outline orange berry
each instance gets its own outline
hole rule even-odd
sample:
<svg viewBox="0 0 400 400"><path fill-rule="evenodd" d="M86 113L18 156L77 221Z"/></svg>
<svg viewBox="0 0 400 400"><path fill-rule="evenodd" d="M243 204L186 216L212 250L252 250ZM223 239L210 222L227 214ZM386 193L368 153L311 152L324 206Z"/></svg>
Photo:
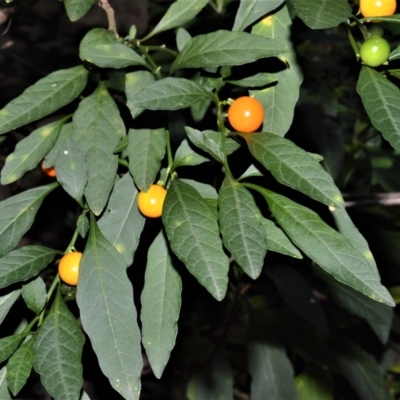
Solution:
<svg viewBox="0 0 400 400"><path fill-rule="evenodd" d="M264 109L261 103L256 99L249 96L244 96L235 100L230 106L228 112L228 119L230 124L236 131L246 133L250 133L256 131L260 127L263 122L264 118Z"/></svg>
<svg viewBox="0 0 400 400"><path fill-rule="evenodd" d="M54 167L47 167L49 168L44 167L44 159L41 164L41 168L44 173L51 177L56 177L56 172Z"/></svg>
<svg viewBox="0 0 400 400"><path fill-rule="evenodd" d="M82 252L71 252L64 255L61 259L58 266L58 272L60 277L62 281L71 286L76 286L78 282L79 274L80 261L82 257Z"/></svg>
<svg viewBox="0 0 400 400"><path fill-rule="evenodd" d="M385 16L390 16L394 14L396 10L397 4L396 0L360 0L360 11L364 18L372 17Z"/></svg>
<svg viewBox="0 0 400 400"><path fill-rule="evenodd" d="M141 191L138 196L138 207L140 211L144 216L152 218L156 218L162 215L163 206L165 198L167 193L166 189L156 184L152 184L147 192Z"/></svg>

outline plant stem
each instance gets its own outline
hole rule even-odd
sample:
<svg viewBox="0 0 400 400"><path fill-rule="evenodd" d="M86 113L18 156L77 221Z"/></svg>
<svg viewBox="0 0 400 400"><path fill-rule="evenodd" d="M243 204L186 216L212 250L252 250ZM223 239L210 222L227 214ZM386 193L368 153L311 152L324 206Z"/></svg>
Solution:
<svg viewBox="0 0 400 400"><path fill-rule="evenodd" d="M178 52L175 51L166 47L165 45L160 45L162 46L145 46L144 48L148 51L159 51L167 53L175 57L178 55Z"/></svg>
<svg viewBox="0 0 400 400"><path fill-rule="evenodd" d="M153 73L156 77L158 79L162 79L161 73L160 71L160 67L156 65L156 64L153 59L148 53L147 47L141 45L139 41L136 41L135 44L140 51L143 55L148 63Z"/></svg>
<svg viewBox="0 0 400 400"><path fill-rule="evenodd" d="M119 36L117 30L115 15L114 9L113 9L108 0L99 0L99 1L98 5L104 10L107 16L108 24L108 30L113 31L116 37L118 38Z"/></svg>
<svg viewBox="0 0 400 400"><path fill-rule="evenodd" d="M65 253L65 254L72 251L74 248L75 250L75 243L77 239L78 235L79 234L77 228L74 232L73 236L69 244Z"/></svg>

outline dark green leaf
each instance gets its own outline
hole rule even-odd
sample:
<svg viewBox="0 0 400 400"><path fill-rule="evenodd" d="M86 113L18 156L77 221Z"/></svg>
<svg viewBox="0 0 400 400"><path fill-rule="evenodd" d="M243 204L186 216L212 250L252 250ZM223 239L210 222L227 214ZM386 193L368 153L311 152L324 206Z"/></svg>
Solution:
<svg viewBox="0 0 400 400"><path fill-rule="evenodd" d="M160 379L169 358L170 353L174 346L178 329L177 325L181 304L181 298L182 284L180 276L173 267L166 239L162 231L160 232L149 248L145 277L145 282L141 297L142 310L141 311L142 333L142 340L153 371L156 377Z"/></svg>
<svg viewBox="0 0 400 400"><path fill-rule="evenodd" d="M98 358L101 370L108 378L113 388L128 400L138 400L140 391L140 378L142 367L142 358L140 344L140 333L136 319L136 310L133 300L133 289L126 272L126 262L124 258L107 240L102 234L98 227L94 217L92 215L89 238L80 265L80 273L77 291L77 302L79 307L83 327L90 339L94 350Z"/></svg>
<svg viewBox="0 0 400 400"><path fill-rule="evenodd" d="M208 4L208 0L177 0L171 5L158 23L150 33L146 36L146 40L147 39L161 32L177 27L179 27L190 21Z"/></svg>
<svg viewBox="0 0 400 400"><path fill-rule="evenodd" d="M81 66L68 69L56 71L41 79L27 89L19 96L6 105L0 112L0 134L4 133L37 120L50 114L68 104L80 94L86 85L88 74L87 70Z"/></svg>
<svg viewBox="0 0 400 400"><path fill-rule="evenodd" d="M329 298L331 300L342 308L359 317L365 320L384 345L387 342L391 329L393 317L393 309L385 304L382 304L367 298L352 288L339 282L324 274L322 277L328 284L326 291Z"/></svg>
<svg viewBox="0 0 400 400"><path fill-rule="evenodd" d="M168 77L153 83L149 85L133 98L130 99L130 105L134 108L154 110L175 110L187 108L191 105L201 100L212 99L212 96L209 92L196 82L183 78L178 78Z"/></svg>
<svg viewBox="0 0 400 400"><path fill-rule="evenodd" d="M258 74L238 80L226 80L225 82L238 86L243 87L257 87L269 85L269 84L277 82L277 78L275 74L267 73L258 73Z"/></svg>
<svg viewBox="0 0 400 400"><path fill-rule="evenodd" d="M16 301L19 297L21 293L21 289L17 289L5 295L1 296L0 297L0 324L1 324L11 308Z"/></svg>
<svg viewBox="0 0 400 400"><path fill-rule="evenodd" d="M290 256L295 258L302 259L303 257L299 251L291 242L284 232L271 221L267 219L263 219L262 223L264 228L266 232L266 241L268 250L276 252Z"/></svg>
<svg viewBox="0 0 400 400"><path fill-rule="evenodd" d="M399 88L388 80L383 75L371 68L363 66L359 77L356 89L361 98L367 113L374 127L381 132L383 136L391 145L395 150L400 151L400 92Z"/></svg>
<svg viewBox="0 0 400 400"><path fill-rule="evenodd" d="M228 279L229 261L223 250L216 216L205 201L194 188L178 179L174 179L169 190L165 201L162 219L173 251L197 279L218 301L223 299L227 289Z"/></svg>
<svg viewBox="0 0 400 400"><path fill-rule="evenodd" d="M334 347L337 353L338 361L340 366L341 372L351 385L361 400L392 400L384 374L375 361L368 353L356 346L349 343L336 342Z"/></svg>
<svg viewBox="0 0 400 400"><path fill-rule="evenodd" d="M11 398L8 388L6 377L7 371L5 366L1 369L0 370L0 398L3 400L11 400Z"/></svg>
<svg viewBox="0 0 400 400"><path fill-rule="evenodd" d="M52 397L56 399L75 400L78 398L83 382L81 358L83 346L85 341L84 336L79 327L76 319L68 309L64 302L60 291L58 290L50 311L34 338L34 358L33 362L35 370L40 374L41 382Z"/></svg>
<svg viewBox="0 0 400 400"><path fill-rule="evenodd" d="M378 269L374 258L369 248L369 246L365 238L361 234L350 218L350 217L345 209L336 209L330 206L330 210L340 233L347 238L353 247L363 255L370 266L372 271L376 271L375 272L378 277L379 275Z"/></svg>
<svg viewBox="0 0 400 400"><path fill-rule="evenodd" d="M125 83L125 89L127 100L127 105L131 113L133 119L142 113L143 109L134 106L135 99L138 93L139 93L154 82L154 75L147 71L137 71L126 74Z"/></svg>
<svg viewBox="0 0 400 400"><path fill-rule="evenodd" d="M263 0L241 0L239 8L236 14L234 25L231 31L242 31L262 16L266 15L278 7L282 4L284 0L271 0L267 1Z"/></svg>
<svg viewBox="0 0 400 400"><path fill-rule="evenodd" d="M7 366L7 379L8 387L15 397L23 387L27 380L30 375L33 363L33 346L34 340L32 339L27 342L22 344L15 352L8 361Z"/></svg>
<svg viewBox="0 0 400 400"><path fill-rule="evenodd" d="M20 178L25 172L32 169L38 165L39 163L55 144L65 120L64 118L60 121L57 121L37 129L32 132L25 138L18 143L13 153L8 156L1 172L1 184L4 185L14 182Z"/></svg>
<svg viewBox="0 0 400 400"><path fill-rule="evenodd" d="M303 80L303 77L301 69L297 62L297 55L292 43L291 32L292 21L289 14L288 8L285 6L276 13L267 17L253 27L252 33L258 35L271 39L277 39L285 45L287 51L284 55L280 55L279 58L288 67L282 71L275 73L275 77L279 83L259 91L249 91L264 105L265 113L263 127L263 132L271 132L279 135L284 136L291 126L293 119L295 107L298 101L300 92L300 86Z"/></svg>
<svg viewBox="0 0 400 400"><path fill-rule="evenodd" d="M85 238L87 233L89 229L89 221L87 215L84 213L80 215L77 221L77 229L81 237Z"/></svg>
<svg viewBox="0 0 400 400"><path fill-rule="evenodd" d="M288 236L299 248L322 268L339 281L350 286L376 301L392 306L394 305L391 295L383 285L361 253L355 250L346 238L330 227L313 211L292 201L287 198L258 187L268 202L271 211Z"/></svg>
<svg viewBox="0 0 400 400"><path fill-rule="evenodd" d="M14 352L18 347L20 343L27 335L27 333L22 333L24 334L17 334L5 337L0 339L0 363L1 363L9 358Z"/></svg>
<svg viewBox="0 0 400 400"><path fill-rule="evenodd" d="M61 147L57 158L55 164L57 179L60 183L65 191L69 194L81 205L83 205L83 194L87 181L87 165L86 160L80 151L76 143L71 139L65 139Z"/></svg>
<svg viewBox="0 0 400 400"><path fill-rule="evenodd" d="M63 142L67 139L72 137L73 133L73 126L72 122L63 125L61 131L55 144L48 154L46 156L44 162L44 166L46 167L50 167L55 165L55 161L58 155L58 154Z"/></svg>
<svg viewBox="0 0 400 400"><path fill-rule="evenodd" d="M128 134L129 140L128 146L126 151L129 158L129 170L136 184L140 190L148 190L151 184L153 184L159 171L161 166L161 162L164 157L166 148L166 131L162 128L157 129L130 129Z"/></svg>
<svg viewBox="0 0 400 400"><path fill-rule="evenodd" d="M217 200L218 198L218 194L215 188L209 184L205 184L195 180L186 179L182 178L181 181L182 181L193 187L204 199L210 199Z"/></svg>
<svg viewBox="0 0 400 400"><path fill-rule="evenodd" d="M279 182L292 188L298 190L314 199L330 206L334 206L343 207L343 199L339 190L336 186L332 178L315 159L306 152L289 140L270 133L254 133L250 135L243 135L252 154L264 167L268 169Z"/></svg>
<svg viewBox="0 0 400 400"><path fill-rule="evenodd" d="M242 32L233 32L224 30L220 30L215 32L207 34L199 35L189 40L174 62L171 67L171 74L179 69L183 68L216 67L224 65L241 65L255 61L262 58L276 56L286 52L287 49L277 40L272 40L264 38L260 36Z"/></svg>
<svg viewBox="0 0 400 400"><path fill-rule="evenodd" d="M250 192L228 175L226 174L223 184L220 189L218 199L220 228L224 244L239 265L252 279L256 279L260 274L264 263L264 259L267 251L266 238L266 232L262 225L262 216Z"/></svg>
<svg viewBox="0 0 400 400"><path fill-rule="evenodd" d="M226 358L225 354L220 352L213 359L210 365L209 365L201 372L193 376L191 380L189 381L186 393L188 400L208 400L212 399L225 400L230 400L234 398L233 393L233 376L231 368Z"/></svg>
<svg viewBox="0 0 400 400"><path fill-rule="evenodd" d="M252 378L251 387L251 399L286 400L297 400L296 389L293 379L293 368L282 345L275 343L271 343L253 340L250 340L247 346L247 355L249 370Z"/></svg>
<svg viewBox="0 0 400 400"><path fill-rule="evenodd" d="M23 285L22 296L29 309L31 309L37 316L42 311L46 303L46 297L47 295L46 286L42 278L40 276L27 284Z"/></svg>
<svg viewBox="0 0 400 400"><path fill-rule="evenodd" d="M195 152L190 145L188 141L184 139L176 151L174 159L174 169L175 169L181 166L191 166L198 165L205 162L207 162L210 160Z"/></svg>
<svg viewBox="0 0 400 400"><path fill-rule="evenodd" d="M14 247L25 233L31 226L34 221L37 212L43 200L46 196L48 194L58 186L57 182L52 184L38 187L26 191L11 197L0 202L0 255L2 255Z"/></svg>
<svg viewBox="0 0 400 400"><path fill-rule="evenodd" d="M5 287L13 283L26 280L36 275L52 261L59 252L55 250L46 247L34 245L30 245L11 251L0 259L0 288Z"/></svg>
<svg viewBox="0 0 400 400"><path fill-rule="evenodd" d="M68 16L71 21L76 21L85 15L90 9L95 2L97 0L64 0L64 3L66 10Z"/></svg>
<svg viewBox="0 0 400 400"><path fill-rule="evenodd" d="M352 10L350 4L345 0L292 0L294 6L298 15L309 28L316 29L323 29L335 27L352 17Z"/></svg>
<svg viewBox="0 0 400 400"><path fill-rule="evenodd" d="M79 54L81 60L90 62L102 68L121 68L138 65L146 66L146 61L133 50L118 41L115 35L112 31L101 28L94 28L87 33L80 43Z"/></svg>
<svg viewBox="0 0 400 400"><path fill-rule="evenodd" d="M97 215L101 213L107 202L111 190L113 186L116 173L118 166L118 156L113 154L113 150L125 134L125 127L116 104L108 92L104 83L100 83L98 87L93 94L81 101L73 119L74 130L73 139L77 144L81 152L86 158L88 169L88 182L85 188L85 196L89 204L90 209Z"/></svg>
<svg viewBox="0 0 400 400"><path fill-rule="evenodd" d="M224 157L224 153L222 147L222 143L221 134L222 133L210 130L200 131L189 127L185 127L186 132L191 142L195 145L209 154L215 159L223 164ZM232 153L240 147L240 144L236 141L230 138L225 138L226 150L226 154L228 155Z"/></svg>
<svg viewBox="0 0 400 400"><path fill-rule="evenodd" d="M139 243L139 238L144 226L145 219L139 211L137 205L137 200L138 192L130 175L127 173L116 183L110 198L107 210L97 224L105 238L124 256L127 267L132 264L135 251Z"/></svg>

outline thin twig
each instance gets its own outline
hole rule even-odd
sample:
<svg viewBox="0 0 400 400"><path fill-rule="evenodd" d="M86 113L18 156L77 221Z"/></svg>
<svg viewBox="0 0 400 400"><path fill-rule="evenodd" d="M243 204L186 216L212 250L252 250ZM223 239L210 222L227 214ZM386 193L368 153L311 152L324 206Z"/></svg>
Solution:
<svg viewBox="0 0 400 400"><path fill-rule="evenodd" d="M370 195L364 196L358 196L344 195L346 200L344 204L346 208L352 207L356 207L372 205L393 206L400 205L400 192L393 192L391 193L378 193Z"/></svg>
<svg viewBox="0 0 400 400"><path fill-rule="evenodd" d="M113 8L110 4L108 0L99 0L98 4L105 12L107 16L108 24L108 30L113 31L117 38L119 37L117 30L115 15L114 9Z"/></svg>

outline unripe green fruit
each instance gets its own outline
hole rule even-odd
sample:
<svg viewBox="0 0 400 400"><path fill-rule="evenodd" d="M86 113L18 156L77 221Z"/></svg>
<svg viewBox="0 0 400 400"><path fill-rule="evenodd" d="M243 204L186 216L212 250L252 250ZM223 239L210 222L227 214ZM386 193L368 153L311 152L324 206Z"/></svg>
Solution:
<svg viewBox="0 0 400 400"><path fill-rule="evenodd" d="M375 36L366 40L362 45L360 49L360 57L364 64L372 67L376 67L381 65L386 62L390 54L390 46L388 42L384 38Z"/></svg>

